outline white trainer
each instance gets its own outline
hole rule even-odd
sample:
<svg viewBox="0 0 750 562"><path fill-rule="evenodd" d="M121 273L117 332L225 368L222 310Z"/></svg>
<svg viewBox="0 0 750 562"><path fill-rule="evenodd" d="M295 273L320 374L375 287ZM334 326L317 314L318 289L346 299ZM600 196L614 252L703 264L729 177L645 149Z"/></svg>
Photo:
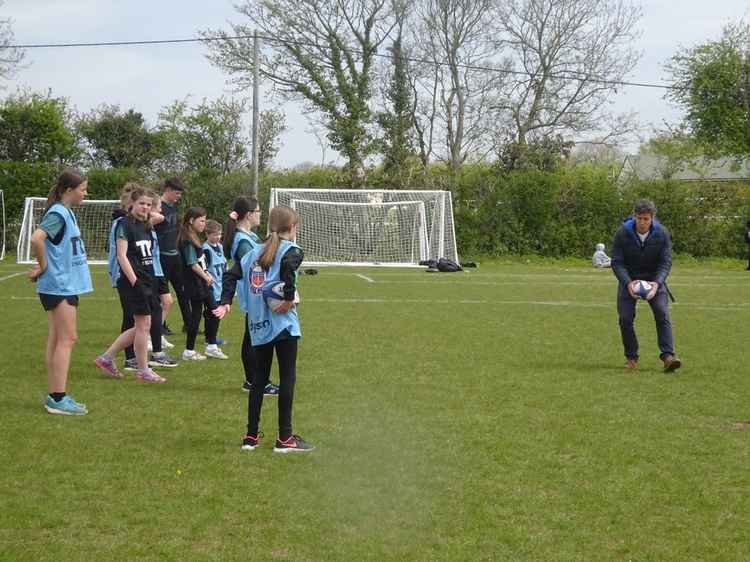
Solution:
<svg viewBox="0 0 750 562"><path fill-rule="evenodd" d="M166 349L170 349L174 348L174 344L170 343L162 334L161 339L162 348Z"/></svg>
<svg viewBox="0 0 750 562"><path fill-rule="evenodd" d="M210 344L206 346L205 355L211 358L222 359L226 360L229 357L215 344Z"/></svg>
<svg viewBox="0 0 750 562"><path fill-rule="evenodd" d="M184 350L182 354L182 361L195 361L206 360L206 356L199 353L194 350Z"/></svg>

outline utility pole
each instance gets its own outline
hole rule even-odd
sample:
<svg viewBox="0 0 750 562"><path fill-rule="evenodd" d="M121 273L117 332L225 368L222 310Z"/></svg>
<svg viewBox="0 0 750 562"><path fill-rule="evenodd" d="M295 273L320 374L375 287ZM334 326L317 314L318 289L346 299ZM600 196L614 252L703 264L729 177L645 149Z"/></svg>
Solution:
<svg viewBox="0 0 750 562"><path fill-rule="evenodd" d="M253 155L252 159L253 165L253 183L252 194L256 199L258 195L258 184L259 164L258 160L259 154L258 140L259 114L259 40L257 30L254 32L253 51L253 109L252 132L252 147Z"/></svg>

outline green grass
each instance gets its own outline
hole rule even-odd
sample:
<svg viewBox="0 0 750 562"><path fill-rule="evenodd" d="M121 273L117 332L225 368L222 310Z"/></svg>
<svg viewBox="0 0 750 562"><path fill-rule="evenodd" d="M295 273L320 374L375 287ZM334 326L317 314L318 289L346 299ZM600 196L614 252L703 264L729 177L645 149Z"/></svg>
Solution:
<svg viewBox="0 0 750 562"><path fill-rule="evenodd" d="M569 264L487 265L465 274L428 274L422 271L328 269L301 279L303 337L300 348L294 430L319 447L310 455L290 458L271 453L276 423L275 399L266 399L263 413L264 445L252 453L238 449L247 416L238 346L243 329L237 308L221 325L230 361L185 365L165 373L170 382L159 387L105 379L91 361L116 335L121 313L102 268L93 268L97 292L82 300L69 391L91 409L82 419L47 415L41 406L47 385L43 362L47 319L30 286L22 276L0 281L0 308L3 318L0 371L3 437L0 441L0 561L243 560L343 561L480 560L537 561L748 561L747 516L750 511L750 433L734 425L750 418L747 341L750 316L750 273L735 267L676 266L670 285L679 302L671 308L678 351L686 366L675 376L661 374L652 315L643 304L636 322L641 342L641 371L625 373L615 308L615 283L611 274ZM6 262L0 264L0 278L21 269ZM176 308L169 323L179 326Z"/></svg>

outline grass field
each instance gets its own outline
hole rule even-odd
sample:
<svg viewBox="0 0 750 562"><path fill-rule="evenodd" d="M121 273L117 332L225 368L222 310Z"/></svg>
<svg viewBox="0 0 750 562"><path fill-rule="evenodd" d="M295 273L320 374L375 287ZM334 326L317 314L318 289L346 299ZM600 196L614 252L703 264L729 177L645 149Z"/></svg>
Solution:
<svg viewBox="0 0 750 562"><path fill-rule="evenodd" d="M538 265L485 266L466 274L428 274L423 271L331 268L301 279L303 340L300 349L294 430L318 446L312 454L293 457L272 454L276 422L275 399L266 399L263 413L264 445L254 452L239 451L247 414L240 363L241 317L236 307L221 327L230 361L185 365L167 372L168 384L155 386L105 379L91 363L120 327L120 310L102 267L93 268L97 292L82 300L69 392L90 407L88 417L48 416L41 407L47 384L43 363L46 317L30 285L7 260L0 264L2 438L0 442L0 561L243 560L345 561L503 560L512 561L750 561L747 516L750 511L750 430L741 423L750 420L750 271L676 265L670 285L679 302L671 308L678 352L685 365L675 376L661 373L652 314L640 304L637 327L641 342L641 370L626 374L617 325L614 276L585 267ZM175 307L169 323L180 325Z"/></svg>

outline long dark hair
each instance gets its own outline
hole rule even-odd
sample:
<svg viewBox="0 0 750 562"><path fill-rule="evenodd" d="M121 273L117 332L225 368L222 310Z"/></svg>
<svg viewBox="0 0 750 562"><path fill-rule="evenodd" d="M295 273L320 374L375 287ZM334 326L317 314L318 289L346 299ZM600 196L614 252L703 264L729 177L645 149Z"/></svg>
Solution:
<svg viewBox="0 0 750 562"><path fill-rule="evenodd" d="M276 254L281 242L280 234L291 231L292 227L298 223L298 216L294 209L287 206L280 205L273 208L270 213L269 218L269 226L270 234L265 243L264 248L258 260L259 263L264 270L268 271L275 260Z"/></svg>
<svg viewBox="0 0 750 562"><path fill-rule="evenodd" d="M69 190L75 189L85 182L86 178L78 171L72 168L66 168L58 178L56 185L49 191L45 212L53 205L61 200L64 193Z"/></svg>
<svg viewBox="0 0 750 562"><path fill-rule="evenodd" d="M206 209L199 207L189 207L185 213L180 229L177 242L179 247L183 241L190 241L198 250L202 249L202 243L192 227L190 221L203 216L207 216Z"/></svg>
<svg viewBox="0 0 750 562"><path fill-rule="evenodd" d="M224 254L230 258L234 258L230 254L235 235L237 228L237 222L245 219L249 213L260 207L256 198L243 196L236 199L232 207L232 211L237 214L237 220L230 217L227 223L223 238Z"/></svg>

